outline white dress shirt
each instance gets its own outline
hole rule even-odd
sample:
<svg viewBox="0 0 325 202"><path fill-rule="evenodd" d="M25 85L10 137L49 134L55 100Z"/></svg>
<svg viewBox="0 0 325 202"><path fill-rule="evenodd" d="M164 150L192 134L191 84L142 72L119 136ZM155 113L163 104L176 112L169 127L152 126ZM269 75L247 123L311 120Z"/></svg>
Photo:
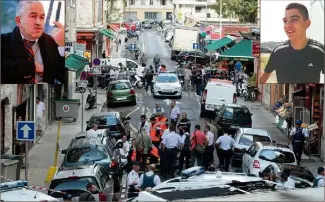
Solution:
<svg viewBox="0 0 325 202"><path fill-rule="evenodd" d="M44 103L40 101L36 106L37 106L36 109L36 117L41 118L43 118L45 110L45 107Z"/></svg>
<svg viewBox="0 0 325 202"><path fill-rule="evenodd" d="M146 122L143 127L147 135L151 134L150 133L151 126L150 123ZM138 131L140 132L141 122L138 127Z"/></svg>
<svg viewBox="0 0 325 202"><path fill-rule="evenodd" d="M305 128L303 128L302 131L303 135L307 138L309 137L309 133L307 129ZM295 135L296 131L296 127L294 127L291 129L290 136L291 136Z"/></svg>
<svg viewBox="0 0 325 202"><path fill-rule="evenodd" d="M214 144L214 134L210 131L209 131L206 133L208 141L208 146L213 146Z"/></svg>
<svg viewBox="0 0 325 202"><path fill-rule="evenodd" d="M86 132L86 137L89 138L94 138L98 137L98 133L93 129L91 129Z"/></svg>
<svg viewBox="0 0 325 202"><path fill-rule="evenodd" d="M139 186L140 182L139 174L134 170L133 170L128 174L127 179L127 186L130 187L128 186L133 185L137 188L141 187Z"/></svg>
<svg viewBox="0 0 325 202"><path fill-rule="evenodd" d="M36 43L33 44L32 49L34 53L34 60L44 66L40 50L38 43L38 39L35 39ZM65 51L65 47L58 47L58 51L61 56L64 57ZM36 82L42 82L43 78L39 74L35 73L35 76ZM21 34L23 40L26 38Z"/></svg>
<svg viewBox="0 0 325 202"><path fill-rule="evenodd" d="M227 135L222 135L224 136L221 136L217 139L216 144L220 144L219 147L219 148L223 150L227 150L231 149L234 145L235 141L234 140L231 136Z"/></svg>
<svg viewBox="0 0 325 202"><path fill-rule="evenodd" d="M173 132L169 132L164 138L162 141L162 144L166 146L166 148L174 148L178 147L183 144L184 144L184 142L180 135L176 134L173 130Z"/></svg>
<svg viewBox="0 0 325 202"><path fill-rule="evenodd" d="M123 141L123 149L125 153L125 154L129 154L128 153L130 150L130 146L129 142L125 141L124 143Z"/></svg>
<svg viewBox="0 0 325 202"><path fill-rule="evenodd" d="M167 135L169 134L169 129L168 127L165 131L164 129L163 136L162 134L161 139L164 139L166 136Z"/></svg>
<svg viewBox="0 0 325 202"><path fill-rule="evenodd" d="M153 173L155 172L150 171L146 172L147 173L141 175L140 178L139 187L141 187L143 183L143 181L144 175L145 175L149 177L155 174ZM160 177L157 175L156 174L153 180L153 181L155 185L156 186L160 184L161 182Z"/></svg>
<svg viewBox="0 0 325 202"><path fill-rule="evenodd" d="M177 115L180 114L181 114L179 107L176 105L172 108L170 116L170 119L174 120L177 119Z"/></svg>

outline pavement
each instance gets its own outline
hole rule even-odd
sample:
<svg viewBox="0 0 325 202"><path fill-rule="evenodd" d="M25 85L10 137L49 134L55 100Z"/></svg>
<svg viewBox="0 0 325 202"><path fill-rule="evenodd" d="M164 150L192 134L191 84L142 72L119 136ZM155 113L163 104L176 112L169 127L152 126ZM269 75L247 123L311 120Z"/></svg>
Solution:
<svg viewBox="0 0 325 202"><path fill-rule="evenodd" d="M35 145L31 150L28 155L29 164L28 173L29 184L33 186L47 187L45 180L49 167L53 165L54 160L55 144L57 133L57 121L47 127L44 135ZM130 123L134 134L139 123L139 118L141 114L146 114L149 119L156 102L160 102L165 109L167 115L171 112L168 103L171 100L166 98L158 99L153 98L152 94L147 92L143 89L136 89L137 102L137 106L119 106L112 108L108 108L104 103L106 99L105 91L99 91L98 96L98 100L99 104L97 109L92 109L84 112L84 117L83 121L85 129L85 123L94 113L102 111L118 111L131 118ZM267 130L271 135L272 139L279 143L286 143L287 137L279 130L275 124L275 118L273 114L269 112L262 106L260 102L246 102L239 98L238 103L247 105L253 115L253 127ZM140 38L138 43L140 43L142 48L142 52L147 53L149 63L152 61L155 54L159 54L161 58L162 62L166 64L168 69L171 70L176 67L175 62L169 60L169 46L152 30L146 30ZM183 92L182 98L177 100L179 106L182 112L187 112L189 118L192 122L192 127L197 124L203 126L204 120L199 117L200 106L199 99L192 90L189 92ZM76 134L81 131L81 110L79 110L79 116L76 123L68 119L64 119L61 128L61 134L60 149L65 149ZM324 164L315 158L303 157L302 165L307 166L314 174L317 167ZM122 182L122 192L125 192L126 175L124 175ZM81 99L81 93L76 93L74 98ZM63 155L59 154L59 159L59 166L63 159ZM21 171L21 179L24 179L24 168ZM132 38L128 43L133 43L136 38ZM124 54L122 48L117 54ZM85 104L86 93L83 100ZM124 44L122 46L124 50Z"/></svg>

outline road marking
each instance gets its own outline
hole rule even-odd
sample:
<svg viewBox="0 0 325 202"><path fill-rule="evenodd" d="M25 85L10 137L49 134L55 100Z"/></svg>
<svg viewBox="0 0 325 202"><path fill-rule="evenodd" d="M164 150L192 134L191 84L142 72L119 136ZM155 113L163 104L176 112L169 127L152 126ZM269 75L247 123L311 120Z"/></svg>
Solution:
<svg viewBox="0 0 325 202"><path fill-rule="evenodd" d="M132 124L129 124L130 128L135 132L139 132L138 131Z"/></svg>
<svg viewBox="0 0 325 202"><path fill-rule="evenodd" d="M132 111L128 114L125 116L128 117L135 112L141 108L139 107L138 107Z"/></svg>

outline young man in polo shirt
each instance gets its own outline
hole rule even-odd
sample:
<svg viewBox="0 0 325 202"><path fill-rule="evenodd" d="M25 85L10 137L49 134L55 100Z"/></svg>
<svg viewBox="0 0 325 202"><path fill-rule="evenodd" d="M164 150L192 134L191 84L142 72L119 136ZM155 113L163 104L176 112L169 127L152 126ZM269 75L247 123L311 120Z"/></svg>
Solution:
<svg viewBox="0 0 325 202"><path fill-rule="evenodd" d="M261 78L261 83L266 83L272 72L276 70L277 83L319 83L324 83L324 80L321 81L321 74L324 74L324 45L313 39L307 38L306 33L311 23L307 9L304 5L297 3L290 3L285 10L285 17L283 18L284 26L284 30L288 38L288 40L277 45L272 52L265 68L264 73Z"/></svg>

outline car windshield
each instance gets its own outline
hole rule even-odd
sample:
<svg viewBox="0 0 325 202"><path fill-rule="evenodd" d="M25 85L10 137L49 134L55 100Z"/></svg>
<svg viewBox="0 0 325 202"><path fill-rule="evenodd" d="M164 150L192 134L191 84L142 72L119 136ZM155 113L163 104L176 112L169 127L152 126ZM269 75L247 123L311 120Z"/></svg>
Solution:
<svg viewBox="0 0 325 202"><path fill-rule="evenodd" d="M104 146L95 145L93 146L79 148L75 148L69 149L69 150L66 157L66 163L71 163L80 165L80 163L84 163L85 164L90 161L98 161L109 158L107 152L107 151Z"/></svg>
<svg viewBox="0 0 325 202"><path fill-rule="evenodd" d="M251 117L249 112L248 110L243 108L239 108L227 107L225 110L224 115L223 113L223 118L228 119L234 119L234 117L237 119L241 120L250 121Z"/></svg>
<svg viewBox="0 0 325 202"><path fill-rule="evenodd" d="M111 84L109 90L124 90L131 89L131 87L129 83L127 82L123 82L119 83Z"/></svg>
<svg viewBox="0 0 325 202"><path fill-rule="evenodd" d="M157 82L160 83L174 83L178 82L178 78L175 76L160 76L157 78Z"/></svg>
<svg viewBox="0 0 325 202"><path fill-rule="evenodd" d="M108 115L106 116L100 116L92 117L89 122L91 126L93 124L104 125L117 125L118 123L118 122L117 118L113 115Z"/></svg>
<svg viewBox="0 0 325 202"><path fill-rule="evenodd" d="M295 162L295 158L293 153L291 152L284 151L279 149L266 149L262 150L259 156L260 159L265 160L272 162L279 163L293 163Z"/></svg>
<svg viewBox="0 0 325 202"><path fill-rule="evenodd" d="M253 143L258 142L271 142L271 139L270 138L266 136L262 136L254 134L243 134L240 139L238 143L242 145L244 145L251 146Z"/></svg>

